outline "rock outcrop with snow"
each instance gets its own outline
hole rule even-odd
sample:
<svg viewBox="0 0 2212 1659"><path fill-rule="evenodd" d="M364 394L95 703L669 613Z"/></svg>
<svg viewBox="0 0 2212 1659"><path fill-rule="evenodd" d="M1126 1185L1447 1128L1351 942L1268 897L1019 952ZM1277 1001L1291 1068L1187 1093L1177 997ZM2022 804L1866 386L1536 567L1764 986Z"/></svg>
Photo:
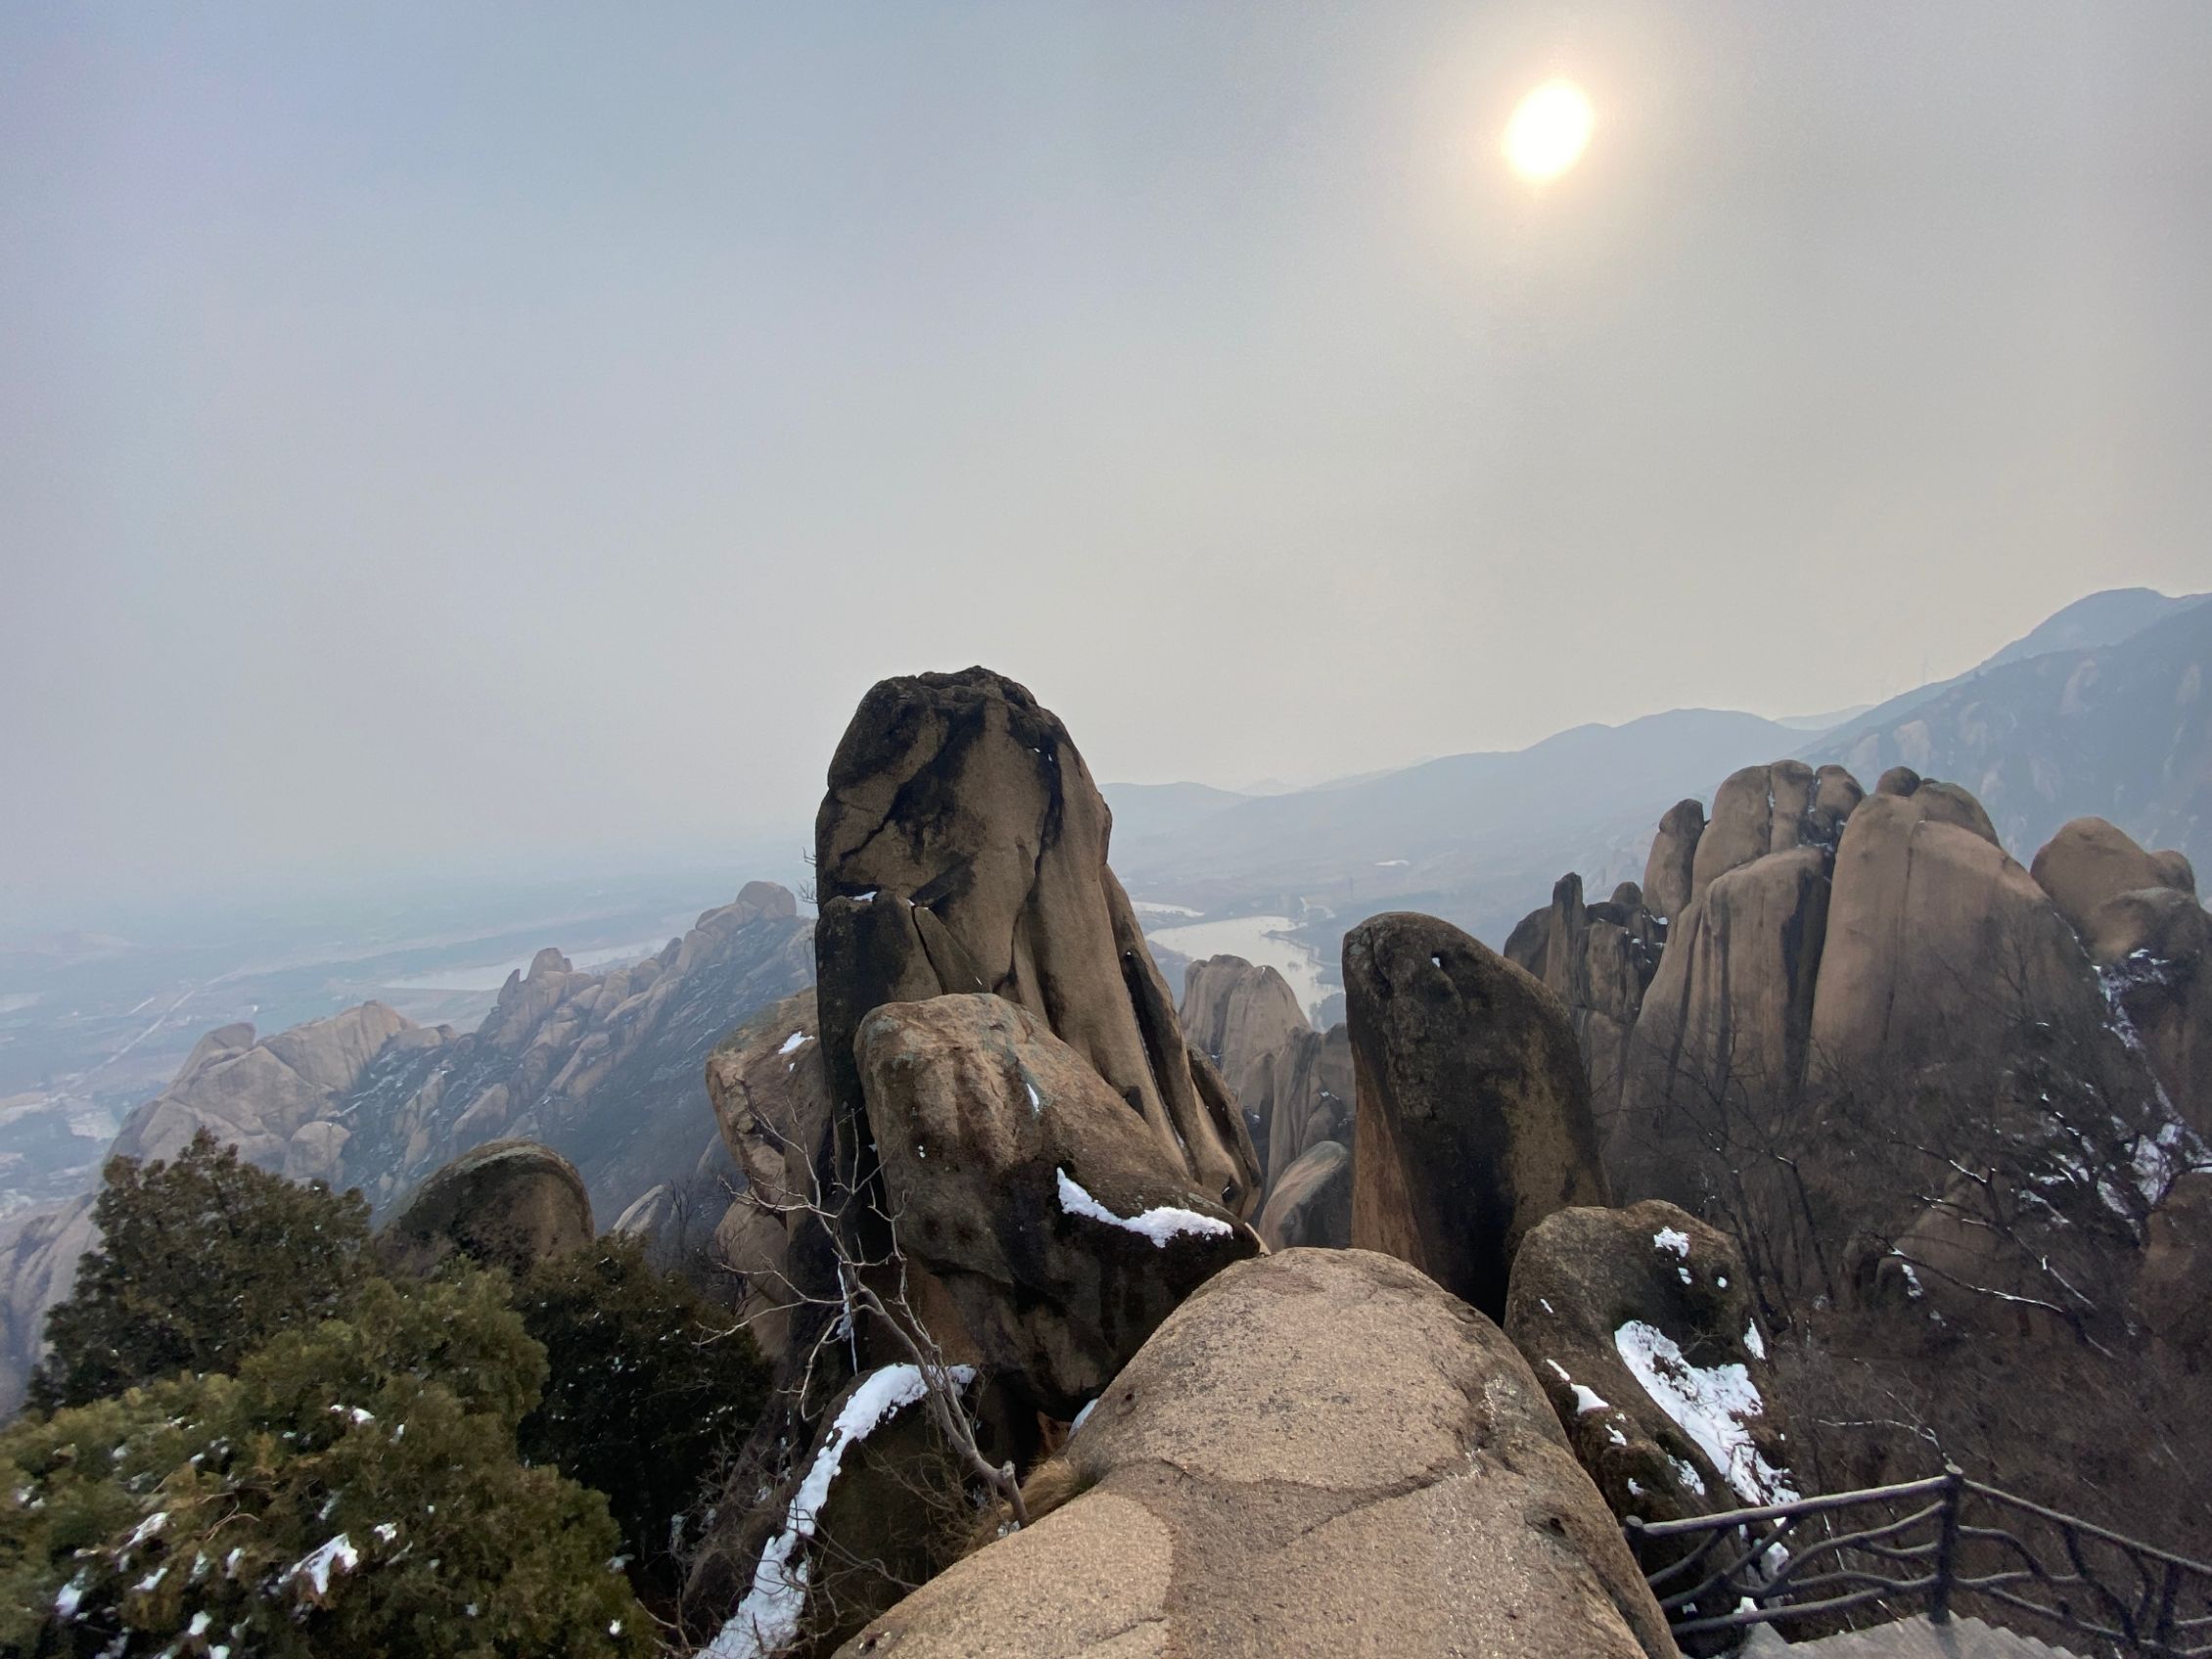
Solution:
<svg viewBox="0 0 2212 1659"><path fill-rule="evenodd" d="M1741 1255L1728 1235L1667 1202L1648 1201L1617 1210L1574 1208L1550 1216L1530 1233L1515 1261L1505 1327L1544 1387L1581 1462L1616 1514L1659 1520L1783 1501L1798 1493L1776 1385Z"/></svg>
<svg viewBox="0 0 2212 1659"><path fill-rule="evenodd" d="M1221 1195L1196 1187L1179 1159L1165 1156L1144 1119L1034 1013L992 995L971 994L882 1006L863 1018L855 1046L866 1107L901 1249L945 1287L985 1374L1023 1403L1064 1421L1097 1393L1187 1295L1232 1262L1259 1252L1259 1238Z"/></svg>
<svg viewBox="0 0 2212 1659"><path fill-rule="evenodd" d="M1119 1374L1067 1443L1059 1490L1080 1494L944 1573L872 1622L839 1650L840 1659L1069 1659L1106 1654L1202 1654L1229 1659L1336 1659L1343 1654L1576 1655L1576 1659L1660 1659L1675 1652L1663 1620L1601 1499L1573 1457L1528 1367L1492 1323L1402 1262L1366 1252L1296 1250L1229 1268L1187 1300Z"/></svg>

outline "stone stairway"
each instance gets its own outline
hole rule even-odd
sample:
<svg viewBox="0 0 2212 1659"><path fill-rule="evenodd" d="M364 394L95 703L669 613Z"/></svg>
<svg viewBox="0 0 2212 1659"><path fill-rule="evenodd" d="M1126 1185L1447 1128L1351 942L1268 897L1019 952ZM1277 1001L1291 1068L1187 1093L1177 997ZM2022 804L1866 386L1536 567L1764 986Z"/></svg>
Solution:
<svg viewBox="0 0 2212 1659"><path fill-rule="evenodd" d="M1935 1626L1921 1616L1797 1644L1786 1643L1770 1629L1761 1626L1739 1651L1739 1659L2073 1659L2070 1651L1964 1617L1956 1617L1946 1626Z"/></svg>

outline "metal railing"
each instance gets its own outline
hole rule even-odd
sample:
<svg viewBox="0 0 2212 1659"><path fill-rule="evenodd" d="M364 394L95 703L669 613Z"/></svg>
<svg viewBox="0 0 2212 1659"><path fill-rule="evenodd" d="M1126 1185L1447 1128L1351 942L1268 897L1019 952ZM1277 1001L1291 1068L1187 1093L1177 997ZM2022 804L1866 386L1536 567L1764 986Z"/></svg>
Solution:
<svg viewBox="0 0 2212 1659"><path fill-rule="evenodd" d="M1795 1624L1807 1631L1843 1627L1854 1610L1877 1606L1891 1619L1923 1610L1935 1624L1948 1624L1957 1598L1973 1597L1994 1613L2040 1620L2101 1644L2101 1652L2157 1659L2201 1659L2212 1654L2212 1565L2182 1557L1966 1478L1956 1465L1940 1475L1907 1483L1667 1521L1627 1520L1626 1536L1676 1635L1693 1651L1719 1651L1729 1635L1761 1624Z"/></svg>

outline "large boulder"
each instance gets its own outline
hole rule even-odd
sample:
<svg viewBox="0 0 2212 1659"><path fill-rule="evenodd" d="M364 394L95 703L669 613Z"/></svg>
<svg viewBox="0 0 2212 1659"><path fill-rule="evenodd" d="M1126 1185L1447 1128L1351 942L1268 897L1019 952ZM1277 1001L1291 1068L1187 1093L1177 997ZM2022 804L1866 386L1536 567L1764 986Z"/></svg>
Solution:
<svg viewBox="0 0 2212 1659"><path fill-rule="evenodd" d="M1352 1160L1350 1148L1338 1142L1325 1139L1306 1150L1270 1186L1269 1196L1256 1225L1261 1240L1273 1251L1302 1246L1343 1248L1351 1242Z"/></svg>
<svg viewBox="0 0 2212 1659"><path fill-rule="evenodd" d="M1080 1495L949 1570L871 1623L839 1651L845 1659L1038 1659L1166 1654L1334 1659L1346 1653L1657 1659L1674 1653L1662 1616L1523 1361L1491 1323L1403 1263L1365 1252L1295 1250L1230 1268L1194 1294L1148 1342L1069 1441L1055 1486Z"/></svg>
<svg viewBox="0 0 2212 1659"><path fill-rule="evenodd" d="M1345 936L1343 965L1357 1094L1352 1243L1408 1261L1492 1317L1503 1317L1512 1257L1530 1228L1557 1208L1608 1201L1590 1106L1590 1086L1564 1005L1534 978L1446 921L1411 913L1388 913L1364 921Z"/></svg>
<svg viewBox="0 0 2212 1659"><path fill-rule="evenodd" d="M1301 1039L1312 1036L1312 1028L1294 993L1275 967L1255 964L1237 957L1224 955L1194 962L1187 971L1180 1018L1185 1037L1212 1059L1240 1106L1265 1172L1279 1166L1269 1162L1273 1122L1289 1090Z"/></svg>
<svg viewBox="0 0 2212 1659"><path fill-rule="evenodd" d="M1240 1112L1201 1093L1169 991L1153 964L1126 895L1106 865L1111 815L1062 724L1022 687L981 668L881 681L865 695L835 751L815 830L822 910L816 934L821 1028L832 1099L847 1122L863 1109L852 1037L872 1009L952 993L990 992L1028 1010L1103 1077L1187 1183L1241 1217L1254 1212L1261 1192L1257 1160ZM850 1176L866 1180L862 1148Z"/></svg>
<svg viewBox="0 0 2212 1659"><path fill-rule="evenodd" d="M523 1141L502 1141L475 1147L437 1171L416 1189L377 1234L378 1252L396 1272L425 1273L455 1252L519 1276L542 1259L587 1245L595 1235L591 1208L582 1178L568 1161L546 1146Z"/></svg>
<svg viewBox="0 0 2212 1659"><path fill-rule="evenodd" d="M866 1105L900 1248L943 1284L990 1378L1056 1418L1067 1419L1106 1383L1184 1297L1223 1267L1261 1248L1257 1235L1217 1195L1195 1186L1179 1160L1163 1154L1147 1122L1033 1012L993 996L971 993L880 1007L864 1018L855 1044Z"/></svg>
<svg viewBox="0 0 2212 1659"><path fill-rule="evenodd" d="M1729 1236L1665 1202L1648 1201L1618 1210L1578 1208L1557 1212L1532 1231L1515 1261L1505 1328L1535 1370L1578 1457L1617 1516L1660 1520L1786 1501L1798 1496L1776 1387L1741 1258Z"/></svg>
<svg viewBox="0 0 2212 1659"><path fill-rule="evenodd" d="M2168 889L2194 896L2194 873L2183 854L2147 852L2124 831L2102 818L2074 819L2062 827L2035 856L2029 872L2080 936L2090 937L2099 908L2123 894L2144 889Z"/></svg>
<svg viewBox="0 0 2212 1659"><path fill-rule="evenodd" d="M2212 1136L2212 918L2196 898L2193 869L2180 852L2149 852L2104 819L2070 821L2036 855L2030 873L2077 933L2101 974L2105 991L2177 1111L2200 1135Z"/></svg>
<svg viewBox="0 0 2212 1659"><path fill-rule="evenodd" d="M1812 1066L1823 1075L1861 1081L1967 1054L2002 1054L2029 1022L2086 1036L2101 1030L2106 1012L2095 976L2072 931L2031 875L1975 827L1953 794L1924 782L1909 795L1880 792L1865 801L1845 827L1835 863L1811 1021Z"/></svg>
<svg viewBox="0 0 2212 1659"><path fill-rule="evenodd" d="M1594 1114L1602 1129L1618 1110L1630 1042L1646 992L1659 964L1667 926L1644 906L1642 891L1635 883L1622 883L1608 900L1586 905L1580 875L1571 872L1556 882L1551 905L1525 918L1509 938L1503 955L1551 988L1566 1008L1591 1079Z"/></svg>

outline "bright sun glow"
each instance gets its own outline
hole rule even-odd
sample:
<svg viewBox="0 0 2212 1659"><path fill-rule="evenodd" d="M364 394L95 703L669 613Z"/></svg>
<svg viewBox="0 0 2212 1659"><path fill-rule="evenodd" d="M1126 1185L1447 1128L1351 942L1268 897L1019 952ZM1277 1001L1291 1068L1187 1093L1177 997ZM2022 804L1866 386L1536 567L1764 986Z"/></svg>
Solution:
<svg viewBox="0 0 2212 1659"><path fill-rule="evenodd" d="M1503 145L1510 163L1522 177L1536 183L1557 177L1574 165L1587 146L1594 123L1594 112L1588 98L1572 83L1558 79L1534 88L1519 104L1508 124Z"/></svg>

